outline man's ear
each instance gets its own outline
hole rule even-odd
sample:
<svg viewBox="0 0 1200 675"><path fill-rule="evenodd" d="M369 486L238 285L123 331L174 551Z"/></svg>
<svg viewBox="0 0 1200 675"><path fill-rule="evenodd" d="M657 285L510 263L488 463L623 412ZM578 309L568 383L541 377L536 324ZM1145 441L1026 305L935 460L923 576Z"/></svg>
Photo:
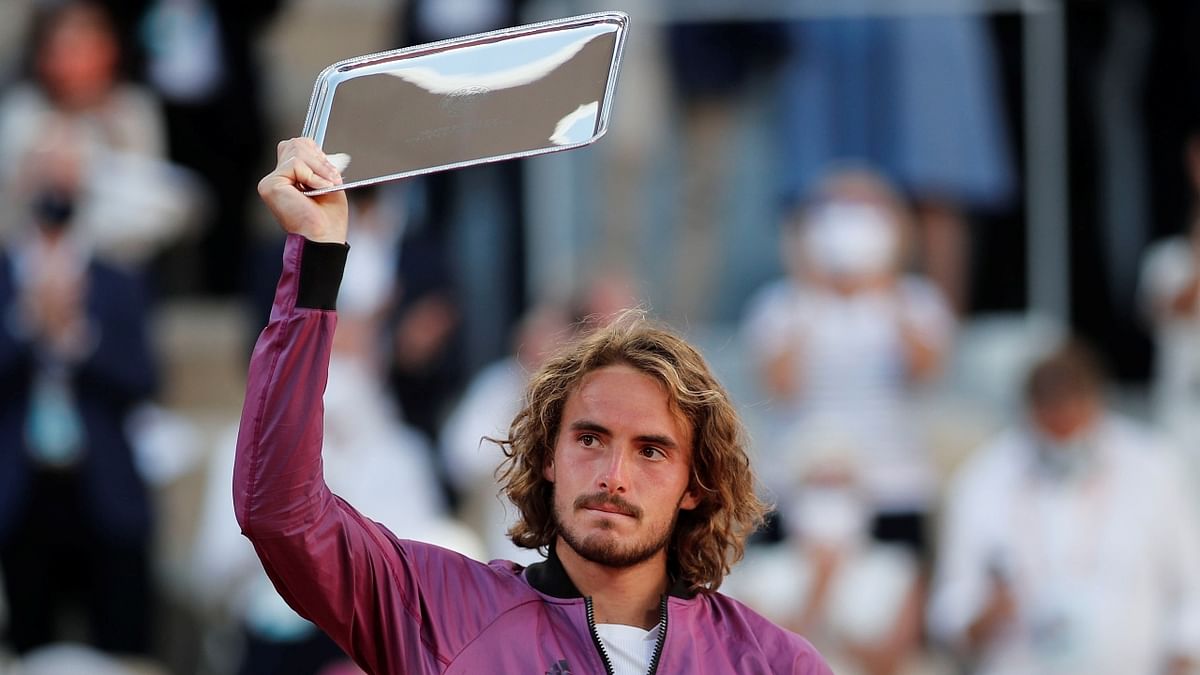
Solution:
<svg viewBox="0 0 1200 675"><path fill-rule="evenodd" d="M545 460L543 466L543 476L548 482L555 483L555 468L553 454L549 454Z"/></svg>
<svg viewBox="0 0 1200 675"><path fill-rule="evenodd" d="M679 510L692 510L699 506L702 500L700 488L703 484L700 480L694 464L689 469L689 478L687 488L679 500Z"/></svg>
<svg viewBox="0 0 1200 675"><path fill-rule="evenodd" d="M690 486L683 495L680 501L679 508L682 510L693 510L700 504L701 500L695 487L694 486Z"/></svg>

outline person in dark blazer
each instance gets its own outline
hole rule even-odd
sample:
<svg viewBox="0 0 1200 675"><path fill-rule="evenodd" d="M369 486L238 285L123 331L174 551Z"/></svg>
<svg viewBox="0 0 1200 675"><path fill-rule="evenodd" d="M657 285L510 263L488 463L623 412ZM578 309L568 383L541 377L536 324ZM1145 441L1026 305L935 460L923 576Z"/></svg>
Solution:
<svg viewBox="0 0 1200 675"><path fill-rule="evenodd" d="M0 567L10 610L5 640L19 655L63 637L55 633L61 611L70 605L82 610L90 630L89 641L102 651L130 654L145 653L149 647L151 592L149 560L153 510L147 488L136 467L126 422L130 411L153 392L158 377L148 338L147 297L139 277L91 258L70 223L79 194L77 182L61 179L76 172L67 170L37 184L26 194L27 223L0 252Z"/></svg>

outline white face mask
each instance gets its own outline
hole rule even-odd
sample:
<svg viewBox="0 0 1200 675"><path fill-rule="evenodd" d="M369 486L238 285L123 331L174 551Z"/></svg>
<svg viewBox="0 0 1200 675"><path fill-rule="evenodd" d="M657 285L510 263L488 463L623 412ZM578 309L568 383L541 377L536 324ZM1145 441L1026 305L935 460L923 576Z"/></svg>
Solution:
<svg viewBox="0 0 1200 675"><path fill-rule="evenodd" d="M803 239L808 261L822 273L837 277L870 277L888 272L893 267L899 243L895 225L881 209L870 205L851 202L831 202L815 210L805 221Z"/></svg>
<svg viewBox="0 0 1200 675"><path fill-rule="evenodd" d="M1089 433L1080 433L1066 439L1056 439L1041 433L1035 433L1034 438L1039 469L1044 475L1057 480L1068 480L1082 475L1094 464L1096 452L1094 440Z"/></svg>

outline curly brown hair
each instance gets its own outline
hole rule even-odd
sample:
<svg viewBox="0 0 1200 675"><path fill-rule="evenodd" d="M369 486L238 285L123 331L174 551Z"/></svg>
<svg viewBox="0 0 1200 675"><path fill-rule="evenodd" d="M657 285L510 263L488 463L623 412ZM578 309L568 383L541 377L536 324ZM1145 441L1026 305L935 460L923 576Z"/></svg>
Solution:
<svg viewBox="0 0 1200 675"><path fill-rule="evenodd" d="M745 448L745 430L724 388L716 380L699 352L676 334L653 324L640 311L631 311L577 341L549 361L531 378L526 390L524 406L514 418L506 439L490 439L500 445L507 459L498 471L503 493L519 508L521 519L508 532L515 545L546 551L559 534L553 511L553 484L545 478L543 469L552 458L565 403L585 375L604 366L626 364L662 382L669 396L671 408L691 424L693 447L689 486L700 498L696 508L680 512L667 550L672 570L694 590L715 590L743 554L746 539L761 523L768 507L756 496L756 483Z"/></svg>

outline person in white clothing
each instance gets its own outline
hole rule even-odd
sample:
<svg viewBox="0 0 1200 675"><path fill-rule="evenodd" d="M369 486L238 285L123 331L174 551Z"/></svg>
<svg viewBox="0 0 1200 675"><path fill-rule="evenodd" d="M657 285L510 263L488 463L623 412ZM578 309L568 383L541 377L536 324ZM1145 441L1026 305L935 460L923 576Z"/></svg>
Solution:
<svg viewBox="0 0 1200 675"><path fill-rule="evenodd" d="M30 25L28 68L25 76L0 92L0 237L20 236L24 215L31 209L48 209L74 215L79 238L108 262L143 268L153 256L187 232L200 206L192 176L166 161L166 138L160 103L149 91L121 78L121 43L107 6L94 0L72 0L40 4ZM70 174L70 181L60 180L51 188L42 178L47 166Z"/></svg>
<svg viewBox="0 0 1200 675"><path fill-rule="evenodd" d="M816 570L809 599L801 603L804 631L828 627L855 651L854 659L868 674L887 675L898 672L915 652L921 626L923 583L918 573L928 560L927 517L936 496L937 483L932 454L920 423L916 401L922 386L935 378L950 347L954 326L953 312L937 287L923 278L904 273L904 249L912 213L899 195L880 177L862 168L831 173L816 194L785 226L783 248L789 275L763 289L753 302L744 329L748 352L756 357L762 388L770 398L767 444L760 448L763 460L779 468L766 475L767 484L776 494L784 532L799 545L798 554ZM852 602L829 590L837 578L851 579L859 567L848 552L874 552L877 545L890 546L884 577L895 601L878 599L872 628L846 631L833 630L833 615ZM813 466L812 458L831 447L854 459L851 479L812 485L813 474L802 476L786 467ZM831 543L828 529L845 529L856 534ZM861 519L861 524L842 526L847 519ZM864 625L856 619L840 623Z"/></svg>
<svg viewBox="0 0 1200 675"><path fill-rule="evenodd" d="M794 464L796 429L804 430L812 445L836 443L849 446L860 458L862 488L874 521L872 528L882 539L910 545L919 552L924 546L923 519L935 497L935 469L912 402L921 385L935 377L950 347L954 326L953 312L936 287L925 279L903 273L904 243L911 218L906 204L881 178L865 170L848 170L831 174L813 200L785 225L783 248L789 275L761 290L752 303L743 329L748 352L756 357L762 387L771 400L772 432L763 436L784 441L776 447L762 447L764 457L782 466ZM791 475L775 474L765 479L778 494L785 513L796 487ZM827 437L815 438L818 428Z"/></svg>
<svg viewBox="0 0 1200 675"><path fill-rule="evenodd" d="M940 549L928 617L932 635L959 649L982 675L1191 673L1200 662L1200 521L1177 455L1164 439L1105 409L1103 374L1088 349L1071 342L1038 361L1026 381L1028 419L982 447L955 475L945 506Z"/></svg>

